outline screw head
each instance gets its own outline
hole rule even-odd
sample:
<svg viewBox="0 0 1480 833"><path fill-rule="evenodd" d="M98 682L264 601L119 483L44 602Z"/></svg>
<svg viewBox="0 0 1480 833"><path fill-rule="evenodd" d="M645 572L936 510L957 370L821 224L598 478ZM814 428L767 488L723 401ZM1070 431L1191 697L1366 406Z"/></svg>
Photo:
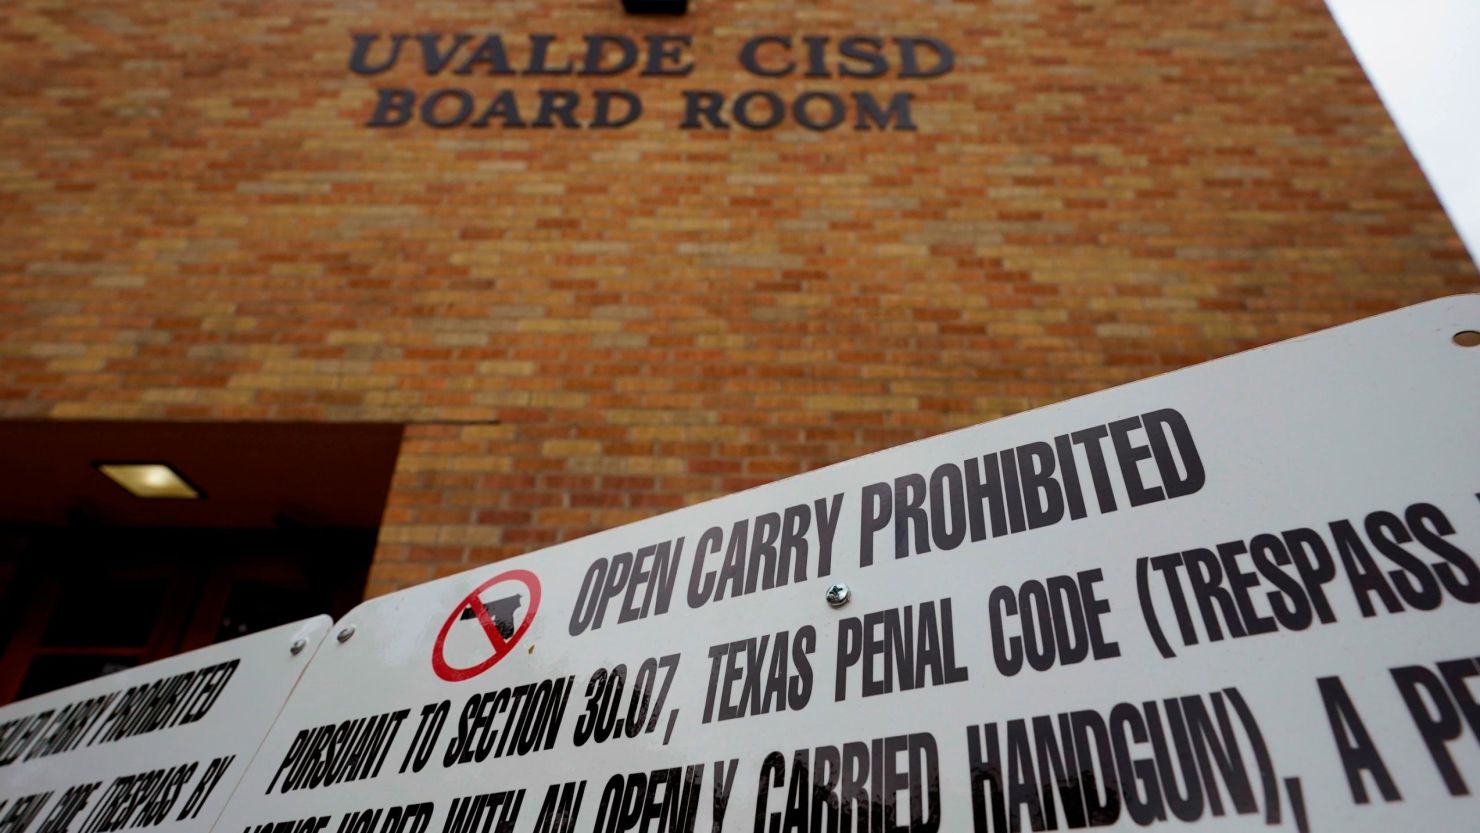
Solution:
<svg viewBox="0 0 1480 833"><path fill-rule="evenodd" d="M831 585L826 589L825 599L830 606L837 608L844 606L849 602L851 595L851 589L847 584L839 582Z"/></svg>
<svg viewBox="0 0 1480 833"><path fill-rule="evenodd" d="M290 653L295 656L301 653L305 648L307 644L306 639L300 637L293 641L290 646Z"/></svg>
<svg viewBox="0 0 1480 833"><path fill-rule="evenodd" d="M339 643L345 643L355 634L356 630L355 626L351 625L343 628L336 633L336 638Z"/></svg>

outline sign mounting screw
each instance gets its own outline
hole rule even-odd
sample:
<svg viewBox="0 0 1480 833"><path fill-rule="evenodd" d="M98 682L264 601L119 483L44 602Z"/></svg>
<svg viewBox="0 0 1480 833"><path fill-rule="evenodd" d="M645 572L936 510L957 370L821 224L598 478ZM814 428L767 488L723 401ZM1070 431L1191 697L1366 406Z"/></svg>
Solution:
<svg viewBox="0 0 1480 833"><path fill-rule="evenodd" d="M839 608L845 605L849 602L851 595L851 589L847 584L839 582L831 585L826 590L825 598L830 607Z"/></svg>
<svg viewBox="0 0 1480 833"><path fill-rule="evenodd" d="M295 656L301 653L307 645L306 639L300 637L293 641L290 646L290 653Z"/></svg>
<svg viewBox="0 0 1480 833"><path fill-rule="evenodd" d="M355 634L356 630L355 626L351 625L345 627L338 631L336 638L339 643L345 643Z"/></svg>

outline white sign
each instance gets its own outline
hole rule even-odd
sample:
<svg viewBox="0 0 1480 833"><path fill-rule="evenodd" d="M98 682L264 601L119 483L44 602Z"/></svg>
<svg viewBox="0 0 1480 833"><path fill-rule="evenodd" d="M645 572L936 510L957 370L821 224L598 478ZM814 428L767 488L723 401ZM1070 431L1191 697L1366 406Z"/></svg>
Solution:
<svg viewBox="0 0 1480 833"><path fill-rule="evenodd" d="M0 833L99 833L140 830L186 833L210 830L330 625L328 616L319 616L88 681L0 708Z"/></svg>
<svg viewBox="0 0 1480 833"><path fill-rule="evenodd" d="M870 456L365 602L344 620L356 633L317 655L216 828L224 833L615 833L1061 830L1086 826L1314 830L1473 829L1480 786L1480 610L1480 349L1458 346L1452 334L1480 327L1480 296L1446 299Z"/></svg>

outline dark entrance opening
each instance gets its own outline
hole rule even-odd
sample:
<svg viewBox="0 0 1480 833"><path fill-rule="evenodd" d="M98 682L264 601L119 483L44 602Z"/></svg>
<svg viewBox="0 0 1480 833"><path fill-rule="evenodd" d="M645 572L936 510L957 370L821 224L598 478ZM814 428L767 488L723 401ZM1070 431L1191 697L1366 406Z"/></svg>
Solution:
<svg viewBox="0 0 1480 833"><path fill-rule="evenodd" d="M402 433L399 424L0 422L0 704L320 613L340 617L361 600ZM199 498L140 498L101 474L99 462L160 462L189 480Z"/></svg>

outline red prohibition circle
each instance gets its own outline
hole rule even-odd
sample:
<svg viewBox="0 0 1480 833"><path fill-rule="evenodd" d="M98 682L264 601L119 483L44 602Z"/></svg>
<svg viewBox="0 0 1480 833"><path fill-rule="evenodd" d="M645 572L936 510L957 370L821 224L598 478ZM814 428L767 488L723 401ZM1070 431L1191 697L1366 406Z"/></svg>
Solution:
<svg viewBox="0 0 1480 833"><path fill-rule="evenodd" d="M507 655L529 628L538 610L541 596L540 581L531 571L516 568L496 575L476 588L457 605L441 628L436 638L431 658L433 670L441 679L451 682L463 681L486 671ZM493 652L490 657L469 667L456 667L447 662L444 655L445 641L452 626L464 610L471 608L489 641ZM479 595L488 588L504 581L518 581L529 589L529 601L522 622L507 640L503 638L495 622L481 602Z"/></svg>

